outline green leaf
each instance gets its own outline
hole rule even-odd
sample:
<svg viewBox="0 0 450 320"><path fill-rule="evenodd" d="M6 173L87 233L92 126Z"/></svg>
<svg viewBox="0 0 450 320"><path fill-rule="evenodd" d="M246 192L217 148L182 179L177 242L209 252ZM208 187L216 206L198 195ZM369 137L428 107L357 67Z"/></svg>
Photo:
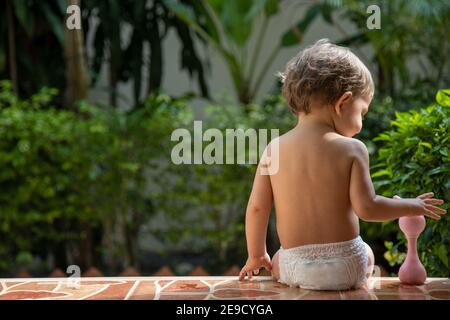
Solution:
<svg viewBox="0 0 450 320"><path fill-rule="evenodd" d="M437 103L441 105L446 107L450 107L450 89L441 89L443 90L439 90L436 95L436 99Z"/></svg>
<svg viewBox="0 0 450 320"><path fill-rule="evenodd" d="M381 170L373 174L372 173L372 178L376 178L381 176L385 176L385 175L390 177L392 176L392 172L391 171L387 169L382 169L384 170Z"/></svg>
<svg viewBox="0 0 450 320"><path fill-rule="evenodd" d="M56 3L60 13L64 15L66 14L67 6L66 0L56 0Z"/></svg>
<svg viewBox="0 0 450 320"><path fill-rule="evenodd" d="M449 266L448 256L447 247L443 244L441 244L438 249L437 254L439 258L444 264L448 269Z"/></svg>
<svg viewBox="0 0 450 320"><path fill-rule="evenodd" d="M420 142L420 146L421 145L427 148L432 149L432 145L430 143L424 142Z"/></svg>
<svg viewBox="0 0 450 320"><path fill-rule="evenodd" d="M40 1L39 3L44 15L45 16L50 27L56 37L61 45L64 45L64 29L65 23L64 25L63 20L54 13L49 5L44 1Z"/></svg>
<svg viewBox="0 0 450 320"><path fill-rule="evenodd" d="M332 13L332 9L334 8L326 3L322 5L321 6L321 13L323 18L327 23L332 24L333 24Z"/></svg>
<svg viewBox="0 0 450 320"><path fill-rule="evenodd" d="M33 24L32 15L29 14L28 1L26 0L14 0L16 1L11 1L14 7L14 11L17 18L19 22L22 27L26 32L28 36L31 36L33 31Z"/></svg>
<svg viewBox="0 0 450 320"><path fill-rule="evenodd" d="M171 10L175 13L186 22L190 24L194 24L198 25L195 21L195 15L191 7L190 7L179 2L175 0L163 0L163 3Z"/></svg>
<svg viewBox="0 0 450 320"><path fill-rule="evenodd" d="M277 13L279 9L279 0L267 0L266 3L265 8L265 12L267 16L271 16Z"/></svg>
<svg viewBox="0 0 450 320"><path fill-rule="evenodd" d="M221 42L220 35L215 22L215 18L214 15L210 14L210 10L206 7L208 5L203 1L195 1L193 5L194 5L196 9L199 13L201 15L205 18L204 25L202 26L216 43L220 43Z"/></svg>
<svg viewBox="0 0 450 320"><path fill-rule="evenodd" d="M223 10L217 13L224 27L224 29L230 39L231 40L240 46L244 45L250 36L253 22L252 18L251 20L246 19L247 14L251 8L252 4L252 0L240 0L238 1L225 1L223 5Z"/></svg>
<svg viewBox="0 0 450 320"><path fill-rule="evenodd" d="M440 167L437 167L427 172L428 177L429 176L440 173L445 173L450 171L450 169L444 167L438 166Z"/></svg>
<svg viewBox="0 0 450 320"><path fill-rule="evenodd" d="M250 20L261 13L265 8L267 4L268 0L255 0L252 5L245 17L246 20Z"/></svg>

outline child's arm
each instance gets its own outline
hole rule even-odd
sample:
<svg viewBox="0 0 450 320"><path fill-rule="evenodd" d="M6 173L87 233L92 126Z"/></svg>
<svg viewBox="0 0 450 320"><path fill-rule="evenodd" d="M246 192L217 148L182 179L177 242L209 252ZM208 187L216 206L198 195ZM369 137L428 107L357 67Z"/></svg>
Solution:
<svg viewBox="0 0 450 320"><path fill-rule="evenodd" d="M246 212L245 225L247 243L248 257L246 264L242 269L239 276L240 280L244 279L246 274L250 280L253 272L257 274L261 266L270 271L271 267L270 258L266 251L266 237L270 213L273 205L273 197L270 179L270 176L262 174L261 162L257 168L251 193L248 203Z"/></svg>
<svg viewBox="0 0 450 320"><path fill-rule="evenodd" d="M433 198L433 192L426 193L416 198L392 199L377 195L376 196L370 175L369 164L369 155L366 146L359 140L353 138L354 142L351 147L351 152L353 159L351 170L350 185L350 200L353 208L356 213L362 220L369 221L383 221L392 220L404 216L408 216L425 215L431 218L439 220L440 218L439 214L445 214L446 210L433 206L444 204L443 200Z"/></svg>

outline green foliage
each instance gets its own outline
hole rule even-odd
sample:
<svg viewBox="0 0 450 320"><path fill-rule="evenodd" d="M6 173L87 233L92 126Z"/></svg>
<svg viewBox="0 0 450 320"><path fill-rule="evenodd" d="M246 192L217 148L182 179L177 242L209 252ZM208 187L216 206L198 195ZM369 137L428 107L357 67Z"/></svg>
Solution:
<svg viewBox="0 0 450 320"><path fill-rule="evenodd" d="M53 253L61 246L68 250L87 241L85 233L95 228L102 230L104 224L118 224L125 234L128 243L112 242L106 252L101 250L99 242L90 243L95 248L83 254L94 257L98 254L119 257L127 263L133 263L136 257L132 256L140 226L155 213L151 201L151 191L148 187L148 179L145 173L160 156L160 150L169 148L164 143L183 112L184 105L182 101L174 102L167 96L151 96L141 108L131 113L115 112L106 112L95 106L81 103L75 112L53 109L50 103L55 90L45 89L27 100L18 99L11 91L11 83L2 81L0 91L0 211L0 262L0 271L10 270L13 266L7 263L14 261L15 256L30 253L46 258L47 252L41 252L43 247Z"/></svg>
<svg viewBox="0 0 450 320"><path fill-rule="evenodd" d="M450 184L450 155L449 150L450 130L450 114L448 90L442 90L437 93L437 103L417 111L413 110L408 112L395 112L396 119L391 122L391 130L379 135L375 140L381 142L382 146L378 152L377 165L372 168L377 169L372 176L377 193L390 197L396 194L402 197L415 197L426 192L433 191L437 198L446 199L446 204L441 208L448 208ZM445 214L440 221L427 219L427 226L423 234L419 239L418 246L421 258L430 276L448 276L448 262L450 218ZM395 224L391 222L389 227L393 230L397 230L397 237L402 245L406 242L404 237Z"/></svg>
<svg viewBox="0 0 450 320"><path fill-rule="evenodd" d="M49 60L55 65L64 65L63 49L64 41L64 18L66 7L65 0L50 0L46 1L30 0L7 0L0 3L0 79L11 78L10 69L13 63L10 56L11 48L15 48L15 56L18 78L17 86L20 92L29 95L43 86L49 86L61 89L65 82L64 68L53 68L49 71L48 64ZM7 36L14 29L13 38ZM7 9L9 5L11 10Z"/></svg>
<svg viewBox="0 0 450 320"><path fill-rule="evenodd" d="M399 243L398 243L394 246L393 242L389 241L385 241L384 244L387 250L384 255L384 258L389 262L390 266L395 266L395 265L403 263L406 257L406 253L398 251L398 247Z"/></svg>
<svg viewBox="0 0 450 320"><path fill-rule="evenodd" d="M377 70L377 89L382 96L389 96L393 98L398 106L402 101L411 101L411 95L426 95L434 90L423 90L425 86L427 89L443 87L448 85L450 72L450 59L447 53L450 40L450 23L448 17L450 13L450 6L448 2L435 0L412 1L408 0L382 1L375 3L380 7L381 17L381 29L368 29L366 25L368 16L367 7L374 4L371 0L325 0L322 2L333 4L342 10L341 18L351 21L356 27L356 32L350 36L343 34L344 38L339 43L343 45L350 46L362 57L366 58L366 63L373 63L373 68L369 65L370 70ZM373 51L373 56L366 57L359 49L362 45L370 45ZM418 67L419 71L411 70L411 61ZM338 27L340 23L336 18L332 23ZM430 96L424 97L430 102Z"/></svg>

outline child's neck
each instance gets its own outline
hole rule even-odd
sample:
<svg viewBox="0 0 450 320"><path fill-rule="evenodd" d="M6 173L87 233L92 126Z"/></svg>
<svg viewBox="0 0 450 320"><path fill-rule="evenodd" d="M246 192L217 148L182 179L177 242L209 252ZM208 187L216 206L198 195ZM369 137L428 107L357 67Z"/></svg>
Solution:
<svg viewBox="0 0 450 320"><path fill-rule="evenodd" d="M337 132L334 123L332 116L325 110L319 111L312 112L308 114L300 113L298 116L298 120L297 127L318 127L322 128L327 131Z"/></svg>

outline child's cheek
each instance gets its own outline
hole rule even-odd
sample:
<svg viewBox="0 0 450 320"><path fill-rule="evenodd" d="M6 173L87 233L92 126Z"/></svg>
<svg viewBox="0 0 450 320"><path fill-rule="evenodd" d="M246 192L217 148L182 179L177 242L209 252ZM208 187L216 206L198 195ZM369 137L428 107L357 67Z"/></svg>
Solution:
<svg viewBox="0 0 450 320"><path fill-rule="evenodd" d="M351 131L351 136L353 136L357 134L361 131L362 127L362 123L361 118L357 116L353 116L349 122L348 125L348 130Z"/></svg>
<svg viewBox="0 0 450 320"><path fill-rule="evenodd" d="M356 134L360 132L362 128L362 121L360 117L358 117L356 121L355 127L356 131Z"/></svg>

